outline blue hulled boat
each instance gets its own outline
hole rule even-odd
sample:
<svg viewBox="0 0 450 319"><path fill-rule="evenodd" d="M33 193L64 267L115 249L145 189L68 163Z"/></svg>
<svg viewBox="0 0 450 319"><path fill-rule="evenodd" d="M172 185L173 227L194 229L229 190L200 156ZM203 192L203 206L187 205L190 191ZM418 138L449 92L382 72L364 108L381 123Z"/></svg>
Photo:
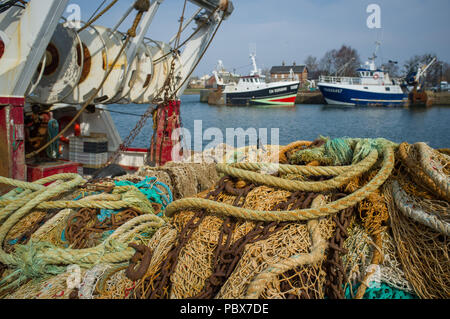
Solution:
<svg viewBox="0 0 450 319"><path fill-rule="evenodd" d="M367 105L388 106L405 105L408 100L408 93L402 87L402 81L395 79L391 79L388 73L383 70L376 67L375 62L376 54L365 63L365 66L357 70L358 77L320 76L318 86L328 104L337 105Z"/></svg>

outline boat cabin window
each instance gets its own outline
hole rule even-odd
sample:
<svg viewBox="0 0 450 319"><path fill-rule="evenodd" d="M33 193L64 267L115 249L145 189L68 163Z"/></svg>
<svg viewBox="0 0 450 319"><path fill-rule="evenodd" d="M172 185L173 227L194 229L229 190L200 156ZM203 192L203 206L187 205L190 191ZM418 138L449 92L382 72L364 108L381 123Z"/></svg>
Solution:
<svg viewBox="0 0 450 319"><path fill-rule="evenodd" d="M386 87L385 89L386 91L390 91L390 87Z"/></svg>

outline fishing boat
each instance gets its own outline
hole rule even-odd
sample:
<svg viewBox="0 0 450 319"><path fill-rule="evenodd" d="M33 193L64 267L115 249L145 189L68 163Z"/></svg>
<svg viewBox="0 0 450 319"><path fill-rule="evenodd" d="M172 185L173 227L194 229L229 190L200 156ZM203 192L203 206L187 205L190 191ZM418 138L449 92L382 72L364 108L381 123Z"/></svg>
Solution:
<svg viewBox="0 0 450 319"><path fill-rule="evenodd" d="M401 80L391 78L389 73L377 67L375 63L376 55L376 50L374 54L365 64L365 65L357 70L358 77L321 76L320 75L318 86L327 103L332 105L365 106L371 105L382 106L389 106L404 105L408 100L408 94L402 86Z"/></svg>
<svg viewBox="0 0 450 319"><path fill-rule="evenodd" d="M291 71L291 77L286 80L288 81L267 82L265 77L257 66L255 54L251 54L250 57L253 65L253 69L248 76L241 76L238 82L232 82L226 83L215 73L217 84L222 95L222 99L226 105L233 106L272 105L294 106L300 83Z"/></svg>
<svg viewBox="0 0 450 319"><path fill-rule="evenodd" d="M172 132L180 127L180 97L187 86L189 78L211 43L222 22L233 12L233 3L227 0L189 0L193 7L191 18L184 16L185 10L181 8L182 16L174 16L173 22L178 31L170 40L160 41L146 37L151 25L164 1L137 0L132 2L113 28L93 24L97 19L106 14L118 1L113 1L105 8L99 7L96 15L86 22L70 17L64 19L64 14L70 12L69 0L44 0L14 1L0 2L0 176L31 181L53 174L67 172L88 175L112 163L134 170L145 164L163 165L172 158ZM113 104L146 104L150 106L126 139L122 139L109 113ZM132 142L149 118L154 120L155 131L148 149L129 148ZM123 26L128 17L134 18L133 25ZM125 27L129 30L119 30Z"/></svg>

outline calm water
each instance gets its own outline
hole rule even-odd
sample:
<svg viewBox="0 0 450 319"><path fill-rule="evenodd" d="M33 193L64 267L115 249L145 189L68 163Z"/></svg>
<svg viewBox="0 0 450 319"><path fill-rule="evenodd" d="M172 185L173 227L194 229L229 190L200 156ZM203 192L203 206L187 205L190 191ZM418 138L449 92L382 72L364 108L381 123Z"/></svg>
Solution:
<svg viewBox="0 0 450 319"><path fill-rule="evenodd" d="M221 129L224 136L227 128L241 128L245 130L249 128L268 128L268 140L270 144L270 128L279 128L279 134L280 144L285 145L297 140L314 140L320 135L332 137L359 137L370 138L383 137L396 142L426 142L434 148L443 148L450 147L450 107L434 106L430 109L420 108L404 108L398 107L392 108L370 107L344 107L321 105L297 105L293 108L279 107L222 107L199 103L199 95L188 95L182 97L181 110L182 125L193 133L194 120L203 120L203 131L210 127L216 127ZM122 138L125 138L140 118L138 116L111 113ZM131 146L135 147L148 148L153 131L150 118L147 124ZM110 105L109 110L141 114L145 113L146 105ZM203 147L212 141L204 140Z"/></svg>

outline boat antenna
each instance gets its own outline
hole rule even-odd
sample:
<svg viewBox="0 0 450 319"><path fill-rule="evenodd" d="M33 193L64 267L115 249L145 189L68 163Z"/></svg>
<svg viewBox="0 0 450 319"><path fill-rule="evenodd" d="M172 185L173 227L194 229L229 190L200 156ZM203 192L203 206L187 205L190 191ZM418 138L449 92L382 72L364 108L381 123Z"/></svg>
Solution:
<svg viewBox="0 0 450 319"><path fill-rule="evenodd" d="M258 69L256 61L256 44L254 43L249 44L250 58L252 62L253 69L250 74L251 75L261 75L261 71L262 70Z"/></svg>
<svg viewBox="0 0 450 319"><path fill-rule="evenodd" d="M368 60L370 61L370 65L371 69L375 70L376 69L375 64L375 59L376 61L378 51L381 44L380 40L375 42L376 45L375 50L372 57L369 57Z"/></svg>

